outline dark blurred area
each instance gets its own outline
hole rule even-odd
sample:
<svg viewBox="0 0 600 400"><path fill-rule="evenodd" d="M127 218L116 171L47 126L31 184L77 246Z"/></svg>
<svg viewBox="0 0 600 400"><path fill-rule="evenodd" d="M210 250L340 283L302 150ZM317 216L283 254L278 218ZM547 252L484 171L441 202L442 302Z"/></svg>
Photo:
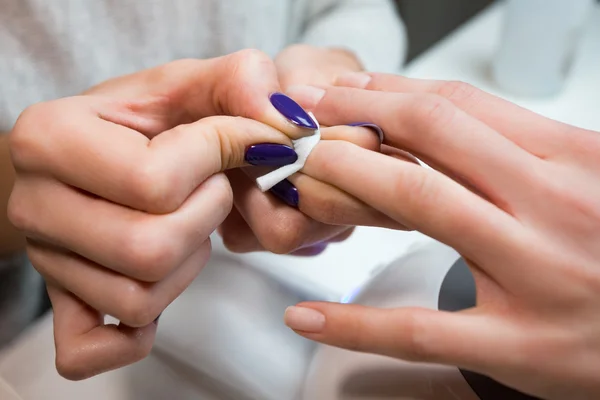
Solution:
<svg viewBox="0 0 600 400"><path fill-rule="evenodd" d="M408 31L409 43L409 49L408 60L410 61L433 45L445 36L465 22L487 6L494 2L494 0L396 0L401 14Z"/></svg>

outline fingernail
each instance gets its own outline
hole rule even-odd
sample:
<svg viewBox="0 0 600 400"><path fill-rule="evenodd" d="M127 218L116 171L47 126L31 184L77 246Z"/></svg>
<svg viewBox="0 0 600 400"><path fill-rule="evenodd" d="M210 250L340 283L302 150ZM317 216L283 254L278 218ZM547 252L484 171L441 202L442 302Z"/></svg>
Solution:
<svg viewBox="0 0 600 400"><path fill-rule="evenodd" d="M285 325L294 330L309 333L319 333L325 328L326 320L325 315L316 310L303 307L291 306L286 309L284 316Z"/></svg>
<svg viewBox="0 0 600 400"><path fill-rule="evenodd" d="M291 207L298 208L299 204L299 196L298 189L292 184L288 180L284 180L273 187L270 191L271 193Z"/></svg>
<svg viewBox="0 0 600 400"><path fill-rule="evenodd" d="M308 254L315 256L323 253L327 248L329 244L330 243L325 242L321 242L313 245L307 248L306 249Z"/></svg>
<svg viewBox="0 0 600 400"><path fill-rule="evenodd" d="M315 130L319 128L308 113L297 103L289 97L281 93L275 93L270 96L270 100L273 106L287 119L294 124L302 128Z"/></svg>
<svg viewBox="0 0 600 400"><path fill-rule="evenodd" d="M369 83L372 79L372 76L366 73L356 72L343 74L337 77L335 85L340 86L356 88L363 88L367 87Z"/></svg>
<svg viewBox="0 0 600 400"><path fill-rule="evenodd" d="M372 123L363 122L360 122L356 123L348 124L348 126L359 127L363 127L370 128L375 131L375 133L379 136L381 144L382 143L383 143L385 139L385 135L383 130L377 125Z"/></svg>
<svg viewBox="0 0 600 400"><path fill-rule="evenodd" d="M288 146L279 144L264 143L250 146L247 150L245 155L245 159L248 164L255 166L283 166L295 163L298 158L296 151L292 148Z"/></svg>
<svg viewBox="0 0 600 400"><path fill-rule="evenodd" d="M303 104L309 108L312 109L316 108L327 92L323 89L317 88L317 87L301 85L294 86L290 86L286 91L287 94L297 99Z"/></svg>
<svg viewBox="0 0 600 400"><path fill-rule="evenodd" d="M291 254L294 255L307 257L316 256L322 254L328 247L329 243L327 242L320 242L307 247L302 248L298 250Z"/></svg>

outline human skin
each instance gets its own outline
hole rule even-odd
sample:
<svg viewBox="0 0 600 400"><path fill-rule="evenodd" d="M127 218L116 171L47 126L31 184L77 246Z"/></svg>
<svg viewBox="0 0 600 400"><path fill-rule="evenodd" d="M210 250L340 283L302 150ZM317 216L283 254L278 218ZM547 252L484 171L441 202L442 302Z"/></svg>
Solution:
<svg viewBox="0 0 600 400"><path fill-rule="evenodd" d="M460 82L416 80L392 75L354 74L339 78L335 87L324 89L310 87L296 88L289 93L326 124L336 125L359 119L376 123L386 131L386 144L415 154L435 169L430 170L348 144L321 143L312 153L303 173L352 195L392 219L452 246L468 261L477 284L477 305L471 309L454 313L415 308L381 309L330 303L303 303L286 311L286 323L302 336L330 345L409 360L453 365L484 374L526 393L549 399L590 399L600 397L600 319L600 245L600 133L550 120Z"/></svg>
<svg viewBox="0 0 600 400"><path fill-rule="evenodd" d="M234 210L219 229L225 245L231 251L243 253L268 250L277 253L311 256L321 253L327 248L328 244L342 241L352 235L353 227L339 224L337 220L330 220L328 224L323 224L294 209L297 205L291 207L281 207L280 202L270 202L261 195L253 182L257 172L247 171L229 171L228 176L234 184ZM362 65L353 53L345 49L331 48L321 48L302 44L290 46L282 51L274 60L282 90L286 90L295 85L331 85L339 74L362 71ZM276 220L287 224L290 220L296 229L292 230L287 229L280 233L286 238L278 247L268 246L275 241L270 239L266 244L255 232L261 232L271 228L262 223L264 216L277 214ZM283 190L295 191L301 203L315 199L311 194L317 193L312 187L300 192L290 184ZM322 199L338 199L340 196L328 196L327 185L321 185ZM366 129L356 135L364 135L367 140L373 140L373 134ZM253 218L256 210L264 211L260 218ZM311 208L321 207L321 210L331 210L320 203ZM303 194L307 190L311 195L307 200ZM371 147L378 146L375 142Z"/></svg>
<svg viewBox="0 0 600 400"><path fill-rule="evenodd" d="M337 227L313 220L268 194L252 191L252 199L234 199L236 181L227 179L223 172L249 167L248 155L252 147L266 145L290 150L291 139L312 133L291 123L269 102L270 94L281 90L275 63L258 51L244 51L212 60L183 60L108 81L90 89L82 95L33 105L21 115L10 135L10 153L17 173L8 208L9 220L26 235L28 258L45 279L53 309L57 369L66 379L79 380L135 362L146 356L153 344L159 315L196 277L210 256L210 235L229 216L235 201L243 207L254 231L249 231L268 249L286 249L302 241L308 225L316 243L336 235ZM320 210L326 205L347 207L341 226L376 220L384 216L337 189L311 196L318 181L302 186L309 209ZM370 131L352 127L332 127L323 130L323 139L335 142L350 141L361 147L378 150L379 138ZM104 325L105 314L119 319L120 325ZM265 219L265 206L277 214Z"/></svg>

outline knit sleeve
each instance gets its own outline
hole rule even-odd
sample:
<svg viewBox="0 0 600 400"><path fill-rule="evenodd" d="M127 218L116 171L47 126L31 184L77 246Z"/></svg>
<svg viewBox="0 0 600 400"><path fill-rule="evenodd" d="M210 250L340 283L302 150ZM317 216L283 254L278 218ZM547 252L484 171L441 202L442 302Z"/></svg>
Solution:
<svg viewBox="0 0 600 400"><path fill-rule="evenodd" d="M358 56L367 70L378 72L397 72L404 62L407 48L406 32L392 0L308 0L308 13L303 32L302 41L306 44L323 47L332 47L343 48L351 51Z"/></svg>

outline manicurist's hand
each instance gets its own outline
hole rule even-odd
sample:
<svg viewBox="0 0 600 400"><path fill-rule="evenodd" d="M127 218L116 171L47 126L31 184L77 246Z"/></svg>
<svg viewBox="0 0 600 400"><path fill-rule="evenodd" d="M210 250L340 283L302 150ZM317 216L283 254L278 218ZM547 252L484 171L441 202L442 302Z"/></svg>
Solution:
<svg viewBox="0 0 600 400"><path fill-rule="evenodd" d="M252 50L212 60L184 60L109 81L87 91L84 95L33 105L22 114L10 135L10 148L16 172L16 180L9 204L9 217L28 237L28 254L33 264L46 280L54 311L56 361L59 372L68 379L81 379L137 361L150 352L155 335L157 317L193 280L208 260L210 249L209 236L231 211L233 199L231 186L222 171L250 165L283 165L296 161L290 138L306 134L306 130L292 124L277 111L269 101L269 94L280 90L275 67L267 57ZM104 315L114 316L122 322L117 326L103 324Z"/></svg>
<svg viewBox="0 0 600 400"><path fill-rule="evenodd" d="M600 134L547 119L462 83L416 80L396 76L359 74L340 77L334 89L296 88L290 94L314 112L323 124L340 125L364 119L377 124L386 132L386 145L413 153L435 169L427 169L349 144L322 143L312 154L303 172L310 177L340 189L409 228L419 230L457 249L469 262L477 283L477 307L465 311L453 313L414 308L380 309L325 303L303 303L286 311L286 323L304 337L332 345L410 360L448 364L483 373L522 391L548 399L590 399L600 397L600 318L600 201Z"/></svg>

